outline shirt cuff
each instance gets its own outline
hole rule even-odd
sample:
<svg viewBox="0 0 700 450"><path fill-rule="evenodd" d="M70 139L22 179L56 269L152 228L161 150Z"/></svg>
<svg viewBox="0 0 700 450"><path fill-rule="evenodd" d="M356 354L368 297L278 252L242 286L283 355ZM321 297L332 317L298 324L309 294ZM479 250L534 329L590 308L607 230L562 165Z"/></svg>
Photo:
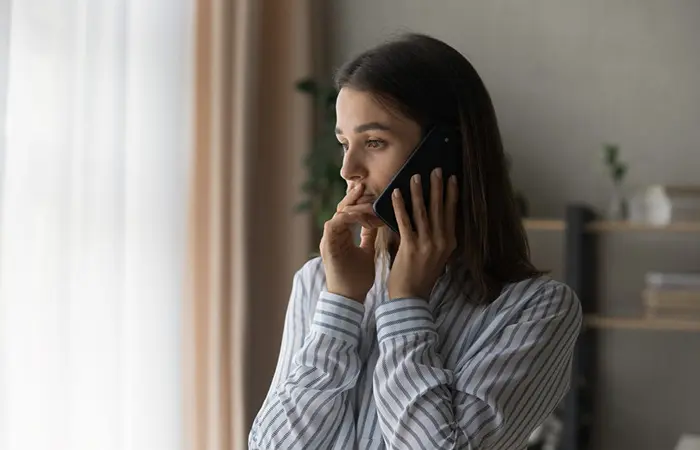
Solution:
<svg viewBox="0 0 700 450"><path fill-rule="evenodd" d="M436 326L431 312L426 301L418 298L405 298L390 300L380 305L376 310L375 316L377 327L378 342L398 336L403 335L425 332L436 332Z"/></svg>
<svg viewBox="0 0 700 450"><path fill-rule="evenodd" d="M354 300L335 294L326 291L322 291L316 306L311 330L320 332L337 338L345 341L357 347L361 334L361 325L365 310L364 305Z"/></svg>

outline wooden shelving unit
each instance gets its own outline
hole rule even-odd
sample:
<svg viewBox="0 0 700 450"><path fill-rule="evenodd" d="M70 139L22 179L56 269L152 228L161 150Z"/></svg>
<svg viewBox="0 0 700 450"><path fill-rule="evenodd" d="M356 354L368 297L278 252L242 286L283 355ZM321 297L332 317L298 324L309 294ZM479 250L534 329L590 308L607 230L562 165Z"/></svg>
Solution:
<svg viewBox="0 0 700 450"><path fill-rule="evenodd" d="M563 231L566 229L566 225L565 221L561 220L553 219L524 219L523 223L526 230L543 231Z"/></svg>
<svg viewBox="0 0 700 450"><path fill-rule="evenodd" d="M590 314L585 316L584 323L587 327L603 329L622 330L665 331L700 332L700 320L678 319L665 319L638 317L608 317Z"/></svg>
<svg viewBox="0 0 700 450"><path fill-rule="evenodd" d="M586 227L584 231L601 233L602 232L669 232L676 233L681 232L700 233L700 222L683 222L675 223L665 226L656 226L645 224L622 221L616 221L598 220L590 222ZM529 218L523 221L526 230L537 231L566 231L566 221L557 219Z"/></svg>
<svg viewBox="0 0 700 450"><path fill-rule="evenodd" d="M661 227L623 221L601 220L592 209L584 205L571 204L567 207L565 219L528 218L523 221L524 227L528 232L555 232L560 234L564 242L564 264L565 282L574 290L581 301L584 315L584 324L576 346L573 368L572 388L560 406L560 412L564 426L562 431L561 450L592 450L593 422L590 418L595 414L596 389L599 360L599 335L601 331L618 330L622 332L669 332L700 333L700 320L686 319L655 318L642 316L632 317L606 316L598 310L598 298L599 248L603 235L611 233L697 233L700 239L700 222L676 223Z"/></svg>
<svg viewBox="0 0 700 450"><path fill-rule="evenodd" d="M666 226L655 226L643 224L618 221L594 221L587 226L587 231L596 232L628 232L632 231L655 232L670 232L674 233L683 232L700 233L700 222L685 222L673 223Z"/></svg>

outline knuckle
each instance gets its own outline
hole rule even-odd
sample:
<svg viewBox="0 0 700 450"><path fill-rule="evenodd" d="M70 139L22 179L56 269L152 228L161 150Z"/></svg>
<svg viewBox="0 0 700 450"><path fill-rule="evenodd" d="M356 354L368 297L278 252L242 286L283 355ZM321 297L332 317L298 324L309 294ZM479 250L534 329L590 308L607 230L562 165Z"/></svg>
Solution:
<svg viewBox="0 0 700 450"><path fill-rule="evenodd" d="M420 243L420 252L423 254L431 254L434 250L434 245L431 240L427 240Z"/></svg>
<svg viewBox="0 0 700 450"><path fill-rule="evenodd" d="M335 229L337 225L338 216L334 216L334 217L330 219L324 223L324 234L328 234L332 233Z"/></svg>
<svg viewBox="0 0 700 450"><path fill-rule="evenodd" d="M446 250L448 246L446 241L443 237L439 237L435 239L435 243L434 243L436 251L442 252Z"/></svg>

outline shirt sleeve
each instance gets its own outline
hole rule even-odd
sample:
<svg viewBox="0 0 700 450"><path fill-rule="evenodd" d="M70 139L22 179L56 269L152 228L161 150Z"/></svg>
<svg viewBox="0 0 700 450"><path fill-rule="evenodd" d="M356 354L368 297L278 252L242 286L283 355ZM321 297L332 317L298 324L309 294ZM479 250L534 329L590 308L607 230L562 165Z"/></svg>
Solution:
<svg viewBox="0 0 700 450"><path fill-rule="evenodd" d="M573 348L580 329L582 318L580 304L572 290L563 283L544 284L533 294L522 311L503 323L490 340L453 371L445 368L438 352L438 336L434 320L426 302L420 299L400 299L389 301L378 308L376 314L380 354L373 380L377 407L382 433L389 449L511 449L524 447L531 432L552 413L567 391L570 381Z"/></svg>
<svg viewBox="0 0 700 450"><path fill-rule="evenodd" d="M354 416L348 400L348 391L355 386L360 370L360 361L357 351L364 306L358 302L325 292L321 293L310 326L305 316L303 305L307 292L301 276L298 272L295 278L284 327L281 350L272 384L262 406L255 419L249 435L248 444L250 449L269 449L348 448L346 444L354 442L355 432Z"/></svg>

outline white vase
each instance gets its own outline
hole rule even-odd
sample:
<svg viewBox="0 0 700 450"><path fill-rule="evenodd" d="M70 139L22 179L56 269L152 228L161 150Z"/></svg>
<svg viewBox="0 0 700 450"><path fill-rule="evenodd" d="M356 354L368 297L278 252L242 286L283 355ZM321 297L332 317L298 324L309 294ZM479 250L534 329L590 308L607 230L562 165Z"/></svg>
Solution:
<svg viewBox="0 0 700 450"><path fill-rule="evenodd" d="M627 220L627 203L622 190L621 186L618 184L614 184L609 201L607 213L607 218L610 220Z"/></svg>

